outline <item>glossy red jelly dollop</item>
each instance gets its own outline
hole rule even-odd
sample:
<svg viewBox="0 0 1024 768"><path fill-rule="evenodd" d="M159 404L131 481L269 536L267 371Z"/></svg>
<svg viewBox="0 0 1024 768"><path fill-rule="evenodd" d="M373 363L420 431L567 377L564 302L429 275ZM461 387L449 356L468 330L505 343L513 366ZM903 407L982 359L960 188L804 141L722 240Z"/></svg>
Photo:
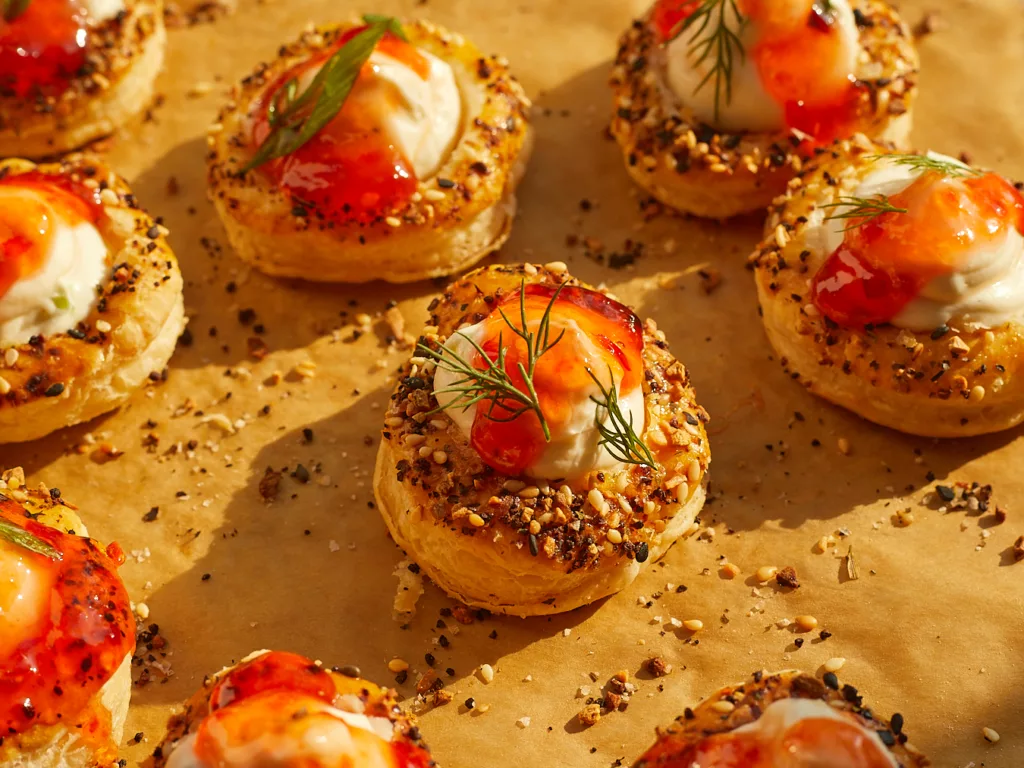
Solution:
<svg viewBox="0 0 1024 768"><path fill-rule="evenodd" d="M54 560L0 538L0 735L21 734L33 726L61 723L85 740L96 745L100 757L116 758L109 745L110 719L99 712L86 713L84 708L135 648L135 624L126 590L116 571L124 561L124 554L116 544L102 549L93 540L56 530L32 520L20 504L0 495L0 516L51 546L61 555ZM24 605L34 599L39 605Z"/></svg>
<svg viewBox="0 0 1024 768"><path fill-rule="evenodd" d="M776 738L767 739L764 733L753 730L715 734L690 744L683 738L670 737L661 741L645 754L638 763L646 768L799 768L892 768L893 763L869 733L854 723L825 718L810 717L798 720Z"/></svg>
<svg viewBox="0 0 1024 768"><path fill-rule="evenodd" d="M106 216L96 190L90 189L69 177L44 174L36 171L17 175L9 175L0 179L0 300L18 280L31 276L41 269L50 252L59 218L71 226L84 222L96 223Z"/></svg>
<svg viewBox="0 0 1024 768"><path fill-rule="evenodd" d="M390 136L385 121L390 112L401 107L400 96L394 89L380 87L371 64L366 62L339 114L307 143L288 156L268 162L261 169L299 205L308 208L310 214L335 223L365 223L382 218L405 204L416 191L418 181L412 164ZM293 78L300 83L299 93L315 72L336 50L304 63L288 71L272 84L264 101L258 105L253 130L253 144L258 147L271 131L266 112L266 102ZM412 45L389 33L377 45L375 50L399 61L425 80L429 74L429 62ZM364 28L350 30L339 42L338 48Z"/></svg>
<svg viewBox="0 0 1024 768"><path fill-rule="evenodd" d="M764 87L772 98L782 107L787 127L798 130L812 137L816 143L826 143L853 132L859 118L861 98L852 73L842 71L848 52L834 18L819 0L737 0L738 10L747 23L755 25L758 38L745 52L755 63ZM673 39L687 19L700 10L703 3L695 0L659 0L651 20L662 41ZM715 10L711 23L718 24ZM694 34L703 22L699 21L694 29ZM697 40L706 38L706 29Z"/></svg>
<svg viewBox="0 0 1024 768"><path fill-rule="evenodd" d="M933 171L923 174L900 193L889 196L889 203L907 213L888 212L870 219L852 219L841 245L828 257L812 281L812 299L821 313L842 326L855 327L885 323L896 317L932 279L957 271L972 248L996 247L1009 228L1024 233L1024 196L997 173L951 178Z"/></svg>
<svg viewBox="0 0 1024 768"><path fill-rule="evenodd" d="M579 346L562 340L538 359L532 380L539 404L552 435L556 435L595 387L588 368L607 386L607 372L610 367L620 392L629 392L641 384L643 372L642 352L643 338L640 320L627 307L598 292L578 287L566 286L559 292L552 308L549 339L553 341L563 331L576 332L567 326L571 320L598 351L594 359L581 359ZM520 475L537 460L547 444L539 418L532 410L513 417L522 405L511 399L494 404L484 401L477 404L470 442L483 461L498 471L511 475ZM518 367L520 362L527 366L528 350L525 341L514 334L499 312L499 307L517 328L521 328L520 292L516 291L504 299L484 322L483 338L478 343L490 361L497 361L501 347L506 348L505 370L518 390L528 391ZM548 286L530 285L525 288L526 328L535 333L557 289ZM477 353L473 363L479 369L486 368L487 362Z"/></svg>
<svg viewBox="0 0 1024 768"><path fill-rule="evenodd" d="M209 713L198 729L193 750L204 765L220 768L249 768L253 765L273 764L282 768L428 768L433 764L426 750L404 737L386 740L373 731L346 723L331 707L337 706L348 712L332 676L309 659L296 654L275 651L262 654L233 668L220 679L211 692ZM389 718L392 714L384 704L370 701L365 716ZM255 746L262 741L265 750Z"/></svg>
<svg viewBox="0 0 1024 768"><path fill-rule="evenodd" d="M32 0L24 12L10 21L0 20L0 93L25 98L40 95L56 95L65 90L70 82L83 68L88 40L87 14L78 0Z"/></svg>

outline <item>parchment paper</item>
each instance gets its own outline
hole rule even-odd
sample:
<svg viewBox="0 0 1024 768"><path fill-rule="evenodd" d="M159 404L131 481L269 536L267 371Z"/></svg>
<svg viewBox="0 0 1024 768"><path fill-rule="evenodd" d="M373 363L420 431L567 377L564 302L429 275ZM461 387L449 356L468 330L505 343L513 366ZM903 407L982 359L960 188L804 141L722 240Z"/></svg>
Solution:
<svg viewBox="0 0 1024 768"><path fill-rule="evenodd" d="M32 444L0 448L0 465L20 465L79 505L95 536L118 541L135 556L122 571L133 595L158 625L172 675L135 690L124 755L134 766L160 741L166 715L200 684L202 676L262 646L295 650L334 664L357 664L371 679L394 684L385 663L400 656L413 666L399 692L410 697L429 652L456 700L422 717L422 727L442 766L606 766L634 760L653 739L653 729L709 693L760 668L817 670L830 657L846 657L840 678L857 686L880 714L904 713L907 733L939 766L1024 766L1024 563L1014 564L1009 547L1024 530L1021 431L979 439L941 442L900 436L815 400L785 376L764 339L745 257L760 235L759 217L723 225L663 215L647 221L615 145L603 136L610 107L606 78L618 34L643 7L637 0L385 1L366 8L349 1L242 2L233 16L171 32L161 106L110 144L110 161L132 181L141 201L168 224L184 273L192 343L175 354L166 382L141 393L118 414ZM715 538L681 543L627 591L596 606L546 620L491 619L466 626L438 614L452 603L429 585L417 616L404 628L391 617L399 553L371 504L370 474L390 374L404 353L389 349L383 322L354 338L356 314L379 316L393 299L414 333L439 285L327 287L275 281L249 271L232 255L204 193L204 134L228 87L310 20L326 21L362 11L425 16L470 35L485 50L506 53L535 101L536 150L520 194L521 215L502 260L566 260L578 277L606 284L663 327L675 351L689 366L701 401L712 414L713 498L702 517ZM936 10L940 29L920 41L923 69L914 136L917 143L1024 176L1024 11L1019 0L905 0L902 10L912 24ZM585 730L575 720L580 685L599 696L601 685L620 668L634 676L650 656L663 656L676 668L660 681L641 678L629 708ZM995 501L1008 510L1007 522L922 507L930 472L942 484L958 480L993 483ZM754 596L751 574L761 565L795 566L803 586L789 594L768 586ZM813 551L820 537L846 528L837 553L853 546L861 578L847 581L841 558ZM833 635L823 642L812 632L801 649L777 620L811 614ZM264 504L257 487L267 467L285 471L276 502ZM585 253L634 254L634 264L614 271ZM697 269L710 264L720 272L722 285L705 296ZM706 628L692 640L669 619L703 619ZM916 519L907 528L893 525L892 513L910 506ZM720 556L743 569L732 581L718 575ZM249 337L264 341L270 354L260 362L250 356ZM240 428L230 434L204 417L221 413ZM472 674L484 662L497 669L490 685ZM316 363L315 376L303 380L293 369L308 360ZM996 746L982 740L983 725L1002 734ZM290 476L300 462L311 474L307 485ZM654 599L670 583L689 587Z"/></svg>

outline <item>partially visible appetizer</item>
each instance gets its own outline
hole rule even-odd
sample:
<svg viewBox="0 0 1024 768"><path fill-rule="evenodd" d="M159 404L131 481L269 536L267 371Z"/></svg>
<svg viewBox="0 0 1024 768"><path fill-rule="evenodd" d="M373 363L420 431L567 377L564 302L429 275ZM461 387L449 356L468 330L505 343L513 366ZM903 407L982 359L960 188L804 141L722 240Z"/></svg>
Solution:
<svg viewBox="0 0 1024 768"><path fill-rule="evenodd" d="M677 210L702 216L721 218L763 209L782 192L807 155L817 147L859 132L904 146L910 131L919 60L908 29L886 0L657 0L644 17L636 21L622 38L611 80L615 98L612 131L623 148L629 173L648 193Z"/></svg>
<svg viewBox="0 0 1024 768"><path fill-rule="evenodd" d="M800 183L772 207L767 236L752 257L766 330L788 373L812 392L880 424L913 434L941 437L969 436L1010 428L1024 420L1024 197L1020 189L998 173L976 169L941 154L907 155L858 141L838 143L801 174Z"/></svg>
<svg viewBox="0 0 1024 768"><path fill-rule="evenodd" d="M210 131L208 174L209 192L237 255L268 274L320 281L362 282L380 279L401 283L450 274L471 265L499 247L508 236L516 208L515 191L530 152L529 102L504 59L484 56L464 38L427 22L402 23L393 18L367 15L362 24L344 24L310 30L242 82Z"/></svg>
<svg viewBox="0 0 1024 768"><path fill-rule="evenodd" d="M154 768L427 768L435 765L412 720L398 708L395 693L358 678L350 677L297 654L264 650L255 652L237 664L206 678L202 688L186 703L184 712L171 718L165 738L154 752Z"/></svg>
<svg viewBox="0 0 1024 768"><path fill-rule="evenodd" d="M163 62L166 41L162 0L3 0L0 21L0 157L40 158L64 153L117 130L152 102L155 81Z"/></svg>
<svg viewBox="0 0 1024 768"><path fill-rule="evenodd" d="M23 160L0 161L0 443L31 440L117 408L154 373L163 370L184 327L182 279L162 229L138 206L126 183L101 164L85 156L71 156L59 163L38 166Z"/></svg>
<svg viewBox="0 0 1024 768"><path fill-rule="evenodd" d="M484 267L455 282L430 307L432 314L412 358L402 368L386 417L374 480L377 504L394 538L439 586L468 605L520 616L566 612L624 589L691 527L704 502L710 454L705 426L709 417L697 403L686 368L671 355L663 333L615 299L570 277L559 264Z"/></svg>
<svg viewBox="0 0 1024 768"><path fill-rule="evenodd" d="M826 674L824 682L804 673L792 671L775 674L757 673L749 683L726 687L686 712L665 729L659 729L657 743L634 764L634 768L805 768L817 766L832 768L924 768L932 764L907 741L903 717L897 714L887 721L862 704L861 694L849 684L841 687L834 674Z"/></svg>
<svg viewBox="0 0 1024 768"><path fill-rule="evenodd" d="M89 538L76 510L54 492L26 489L22 470L14 469L0 475L0 765L18 768L114 768L128 708L131 688L131 661L136 635L129 597L117 571L125 556L115 543L105 548Z"/></svg>

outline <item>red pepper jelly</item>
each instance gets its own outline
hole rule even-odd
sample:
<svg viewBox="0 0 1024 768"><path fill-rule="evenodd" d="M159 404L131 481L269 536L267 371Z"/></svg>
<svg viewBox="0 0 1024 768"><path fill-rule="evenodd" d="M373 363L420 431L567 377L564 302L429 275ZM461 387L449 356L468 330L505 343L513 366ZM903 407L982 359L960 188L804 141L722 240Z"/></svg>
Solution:
<svg viewBox="0 0 1024 768"><path fill-rule="evenodd" d="M266 163L260 168L298 205L310 208L309 214L334 223L368 223L382 218L403 206L416 191L418 181L411 162L396 145L386 126L386 118L391 111L401 107L401 96L392 88L382 86L370 62L366 62L340 112L309 141L290 155ZM293 79L298 83L298 93L302 92L328 58L365 27L360 27L347 32L334 50L292 68L275 81L267 91L267 96L257 105L252 140L258 147L272 130L267 114L266 104ZM388 32L374 50L397 60L426 81L430 71L429 61L413 46Z"/></svg>
<svg viewBox="0 0 1024 768"><path fill-rule="evenodd" d="M764 87L773 100L781 106L787 127L798 130L814 138L818 144L852 134L860 116L861 100L853 73L844 71L849 52L840 30L835 11L827 11L819 0L736 0L742 17L756 29L756 39L746 51L756 66ZM652 20L662 42L673 39L687 20L704 5L696 0L661 0L655 8ZM718 24L718 10L713 10L711 24ZM695 42L706 39L709 33L706 29ZM704 22L697 20L694 34Z"/></svg>
<svg viewBox="0 0 1024 768"><path fill-rule="evenodd" d="M24 12L10 21L0 20L0 94L22 98L59 95L83 68L88 40L87 14L77 0L32 0Z"/></svg>
<svg viewBox="0 0 1024 768"><path fill-rule="evenodd" d="M31 276L42 268L50 252L59 218L68 225L73 226L83 222L97 223L106 216L96 190L90 189L68 177L43 174L35 170L23 174L6 176L0 179L0 300L18 280Z"/></svg>
<svg viewBox="0 0 1024 768"><path fill-rule="evenodd" d="M828 257L812 281L812 300L821 313L842 326L859 327L891 322L932 279L958 271L973 248L996 247L1009 228L1024 233L1024 196L1000 175L994 173L952 178L932 170L919 176L904 190L888 197L890 205L908 212L888 212L871 218L851 219L842 244Z"/></svg>
<svg viewBox="0 0 1024 768"><path fill-rule="evenodd" d="M339 710L346 713L345 698L355 696L363 701L362 691L371 687L362 681L352 680L352 690L340 690L334 676L304 657L292 653L268 652L234 667L221 678L211 692L209 713L196 732L194 752L203 765L220 768L250 768L271 763L267 756L273 754L273 765L283 768L342 768L355 765L394 768L428 768L433 765L426 750L396 732L396 739L387 740L374 731L346 722ZM392 715L386 698L370 698L365 703L365 717L390 719ZM265 741L266 752L255 745Z"/></svg>
<svg viewBox="0 0 1024 768"><path fill-rule="evenodd" d="M103 550L92 539L65 533L34 521L20 504L0 495L0 517L53 547L60 555L56 560L0 538L0 735L23 734L32 726L62 724L85 741L96 744L102 757L110 736L110 718L102 711L86 712L87 705L135 648L135 624L126 590L117 573L125 555L115 543ZM111 748L110 762L117 757Z"/></svg>
<svg viewBox="0 0 1024 768"><path fill-rule="evenodd" d="M609 367L620 392L629 392L641 385L643 373L643 335L639 319L631 310L598 292L566 285L555 298L550 318L549 341L554 341L564 330L569 337L579 329L594 347L591 352L565 338L537 359L532 381L541 410L552 434L557 433L573 416L583 393L593 391L594 384L589 368L607 388ZM540 420L534 411L521 412L523 405L511 398L493 404L487 401L478 403L471 433L471 443L482 460L494 469L513 476L520 475L539 458L547 443ZM519 291L503 300L484 322L484 337L478 341L488 360L477 353L472 364L480 370L497 361L502 348L506 349L505 370L515 387L522 392L529 391L518 364L528 365L527 343L512 331L498 309L518 328L522 328ZM549 286L531 285L526 287L525 303L527 328L535 334L556 290Z"/></svg>
<svg viewBox="0 0 1024 768"><path fill-rule="evenodd" d="M692 744L670 738L656 745L640 760L639 764L669 768L691 768L698 765L702 768L773 768L784 765L797 768L827 765L831 768L891 768L893 764L882 746L857 724L825 717L807 717L797 720L775 739L765 738L768 734L754 730L714 734Z"/></svg>

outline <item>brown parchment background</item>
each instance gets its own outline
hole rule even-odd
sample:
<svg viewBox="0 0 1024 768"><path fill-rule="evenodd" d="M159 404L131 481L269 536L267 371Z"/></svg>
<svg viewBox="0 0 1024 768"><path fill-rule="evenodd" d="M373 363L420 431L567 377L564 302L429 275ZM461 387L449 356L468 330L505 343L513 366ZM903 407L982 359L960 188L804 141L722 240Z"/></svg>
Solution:
<svg viewBox="0 0 1024 768"><path fill-rule="evenodd" d="M178 349L167 382L140 394L119 413L31 444L0 447L0 465L21 465L81 507L94 535L145 553L122 570L131 591L170 642L173 677L135 691L126 740L141 731L143 742L122 752L133 766L159 742L167 714L199 685L203 675L259 647L287 648L336 664L355 663L371 678L391 683L385 662L398 655L414 666L400 693L409 697L428 651L454 670L455 702L422 717L423 728L442 766L602 766L634 760L653 739L653 729L717 688L761 669L800 667L814 673L831 656L848 658L841 678L858 686L880 714L904 713L909 736L941 766L1024 766L1024 563L1014 565L1008 548L1024 528L1021 431L978 439L941 442L907 437L873 426L812 398L783 374L762 333L745 258L760 233L758 218L723 225L664 216L645 224L616 146L603 136L609 109L606 76L619 33L643 7L639 0L385 1L363 8L348 0L243 1L237 13L211 24L171 31L161 107L114 141L108 156L153 214L164 216L184 272L194 346ZM393 569L402 557L368 503L379 421L401 353L387 350L383 325L353 341L354 313L379 314L393 298L415 332L438 285L330 287L272 280L251 272L231 254L204 192L204 133L230 85L310 20L327 22L362 10L427 17L470 35L484 50L506 53L535 102L536 150L520 194L521 214L502 260L565 260L580 278L606 284L663 327L713 418L713 497L702 518L718 532L713 541L684 541L626 592L589 608L544 620L496 619L444 631L452 645L438 647L437 611L451 603L431 585L407 630L392 619ZM1019 0L907 0L901 4L910 23L939 10L943 28L920 42L923 70L914 137L918 145L971 156L1024 178L1024 7ZM599 686L620 668L636 673L649 655L664 655L676 669L657 683L643 678L630 707L583 731L574 723L579 685ZM1010 515L1006 523L919 508L929 469L941 481L989 481ZM614 251L629 237L645 243L644 255L629 269L612 271L565 244L570 233L597 238ZM862 578L843 582L841 559L812 551L819 536L847 527ZM763 564L795 565L804 586L788 595L767 587L753 597L750 574ZM323 467L307 486L285 476L277 502L262 504L256 487L265 467L296 467ZM773 622L812 613L834 637L795 648L793 634ZM238 310L253 307L272 354L260 363L249 358ZM89 433L126 453L107 464L68 450ZM174 411L189 399L202 411L248 422L236 435ZM318 364L315 379L262 386L267 376L309 359ZM709 262L722 271L723 283L711 296L701 294L696 269ZM669 617L704 619L698 645L667 624ZM723 555L744 570L736 580L720 579L714 563ZM667 582L689 586L644 608L637 599L661 591ZM889 515L905 505L915 507L916 523L897 529ZM496 678L486 686L472 672L482 662L496 666ZM484 715L467 713L460 703L470 696L491 707ZM194 453L162 456L174 443L198 440ZM156 454L142 447L150 430L161 436ZM982 725L1003 735L997 746L982 740ZM155 523L140 519L154 505L161 510ZM836 448L840 436L850 440L849 457ZM760 599L764 613L747 615Z"/></svg>

